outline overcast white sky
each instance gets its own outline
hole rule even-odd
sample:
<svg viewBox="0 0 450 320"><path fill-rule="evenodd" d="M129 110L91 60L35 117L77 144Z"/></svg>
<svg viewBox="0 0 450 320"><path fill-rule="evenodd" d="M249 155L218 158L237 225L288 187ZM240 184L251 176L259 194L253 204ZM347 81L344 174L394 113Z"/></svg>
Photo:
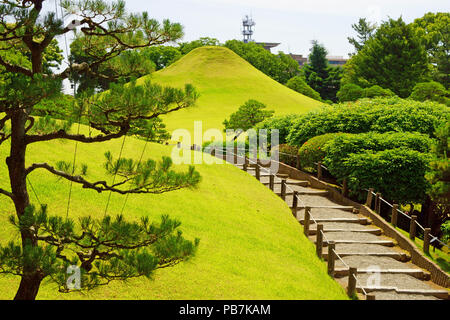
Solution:
<svg viewBox="0 0 450 320"><path fill-rule="evenodd" d="M148 11L152 17L160 19L168 18L175 22L179 22L185 26L185 36L184 40L189 41L205 36L214 37L223 42L230 39L241 39L241 30L242 18L247 14L251 14L256 23L254 37L255 41L268 42L279 42L283 43L273 51L281 51L308 55L311 40L316 39L327 47L330 55L338 55L345 56L352 51L352 47L348 44L347 37L354 35L350 25L358 21L358 17L366 17L374 22L380 22L388 17L397 18L401 15L407 22L422 16L427 12L450 12L450 0L343 0L339 1L331 0L201 0L126 0L127 6L130 11Z"/></svg>

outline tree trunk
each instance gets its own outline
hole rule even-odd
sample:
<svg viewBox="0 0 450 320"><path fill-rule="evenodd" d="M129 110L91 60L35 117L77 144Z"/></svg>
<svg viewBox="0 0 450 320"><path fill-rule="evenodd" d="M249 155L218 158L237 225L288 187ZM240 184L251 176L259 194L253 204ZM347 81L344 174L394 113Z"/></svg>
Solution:
<svg viewBox="0 0 450 320"><path fill-rule="evenodd" d="M10 155L6 160L8 168L11 187L17 217L19 218L24 215L25 210L30 204L27 188L27 179L25 163L26 147L25 134L25 127L28 116L26 110L16 110L11 115L11 146ZM22 299L33 300L36 298L42 278L42 276L34 266L28 266L28 268L23 270L23 274L19 288L14 299ZM30 231L26 230L21 231L22 248L24 249L26 245L37 246L37 240Z"/></svg>
<svg viewBox="0 0 450 320"><path fill-rule="evenodd" d="M40 275L36 273L35 273L31 276L23 276L21 280L19 288L14 298L14 300L35 300L39 290L42 279Z"/></svg>

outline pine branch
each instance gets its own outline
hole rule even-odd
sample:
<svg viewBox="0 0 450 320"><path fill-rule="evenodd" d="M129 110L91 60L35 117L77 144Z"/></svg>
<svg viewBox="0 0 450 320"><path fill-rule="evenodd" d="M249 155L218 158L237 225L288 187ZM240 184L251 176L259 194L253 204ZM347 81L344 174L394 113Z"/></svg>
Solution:
<svg viewBox="0 0 450 320"><path fill-rule="evenodd" d="M0 189L0 194L2 194L11 198L12 200L14 196L12 193L5 190L1 188Z"/></svg>
<svg viewBox="0 0 450 320"><path fill-rule="evenodd" d="M57 176L78 184L82 185L83 188L95 190L99 193L109 191L123 195L130 194L160 194L177 190L191 186L196 183L196 179L193 183L189 182L171 185L164 185L164 183L155 183L151 182L146 184L125 190L118 189L117 187L124 184L131 179L126 179L127 181L114 184L115 185L108 185L106 181L89 182L84 178L80 176L75 176L62 171L58 170L46 163L35 163L26 169L26 176L37 169L44 169Z"/></svg>
<svg viewBox="0 0 450 320"><path fill-rule="evenodd" d="M128 132L130 128L123 126L117 133L106 134L106 135L102 134L92 137L88 137L84 135L80 134L70 134L64 130L60 130L49 134L39 135L28 135L26 138L26 143L29 144L33 143L38 142L48 141L58 139L64 139L86 143L90 143L103 142L119 138L123 136Z"/></svg>

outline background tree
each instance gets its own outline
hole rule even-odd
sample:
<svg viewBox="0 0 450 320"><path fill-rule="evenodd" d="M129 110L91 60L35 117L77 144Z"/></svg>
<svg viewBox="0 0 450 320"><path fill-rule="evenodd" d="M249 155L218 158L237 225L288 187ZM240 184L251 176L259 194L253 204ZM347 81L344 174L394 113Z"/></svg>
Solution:
<svg viewBox="0 0 450 320"><path fill-rule="evenodd" d="M404 98L409 96L412 90L417 83L426 81L429 77L430 67L428 61L427 53L422 41L415 30L412 25L408 25L400 18L396 20L390 19L382 23L372 38L367 41L362 49L350 60L351 70L351 78L346 81L360 85L364 81L366 86L378 85L391 90L396 94Z"/></svg>
<svg viewBox="0 0 450 320"><path fill-rule="evenodd" d="M281 52L277 55L273 54L267 50L266 50L260 45L253 42L247 43L236 40L230 40L225 43L225 47L229 48L256 68L273 79L283 84L284 84L291 78L300 73L300 69L298 63L288 55Z"/></svg>
<svg viewBox="0 0 450 320"><path fill-rule="evenodd" d="M426 176L430 184L430 188L428 191L428 196L422 208L422 214L424 222L427 226L432 228L433 234L437 235L441 234L441 227L446 221L450 220L450 162L448 156L449 149L450 123L447 122L440 125L437 129L436 134L437 138L432 148L433 156L434 158L430 165L430 170Z"/></svg>
<svg viewBox="0 0 450 320"><path fill-rule="evenodd" d="M374 32L376 29L376 24L373 24L367 21L366 18L360 18L357 24L352 24L352 28L357 34L357 39L350 37L347 38L350 44L351 44L355 47L355 51L356 53L360 51L368 40L372 37Z"/></svg>
<svg viewBox="0 0 450 320"><path fill-rule="evenodd" d="M342 69L339 67L333 67L329 66L328 61L326 57L328 53L325 47L314 40L312 43L312 47L310 50L309 63L304 66L301 71L305 78L308 85L313 89L318 92L323 100L330 100L336 103L337 99L336 95L340 88L340 83L342 75Z"/></svg>
<svg viewBox="0 0 450 320"><path fill-rule="evenodd" d="M112 83L109 91L99 95L78 95L76 102L65 106L60 112L71 122L87 122L96 132L92 135L76 134L69 131L70 125L64 123L58 127L50 126L35 130L38 121L33 115L34 107L41 101L59 92L61 80L69 78L73 74L87 74L103 79L120 79L120 74L101 74L103 64L108 64L126 51L178 40L183 34L181 25L165 20L161 23L149 17L147 13L133 14L126 13L124 1L109 3L102 1L64 1L61 8L80 21L82 37L86 40L78 44L89 60L72 64L58 74L49 73L45 66L44 54L55 38L71 32L72 28L63 25L63 20L45 8L43 0L18 2L0 1L0 48L0 64L8 73L0 88L0 144L10 142L10 153L6 160L9 176L10 188L0 188L0 194L9 198L14 203L15 215L10 220L20 231L20 245L13 242L0 248L0 272L20 276L21 280L15 299L35 299L42 281L46 279L56 282L62 292L69 289L64 281L67 265L78 265L81 269L86 290L114 281L143 276L148 277L158 268L170 267L192 256L198 244L184 239L178 230L179 222L165 217L158 223L150 223L146 218L139 222L126 222L122 216L112 218L107 215L101 221L85 216L76 226L73 220L49 216L46 207L34 208L30 202L26 177L36 170L41 170L86 188L100 192L113 192L121 194L159 193L197 185L201 178L192 166L187 172L174 172L170 158L164 158L158 163L152 160L114 159L110 153L105 154L105 172L118 178L111 185L105 181L87 181L82 173L75 172L75 164L29 163L27 150L30 145L57 139L87 143L103 142L123 137L130 133L150 130L152 122L160 116L192 106L198 98L194 88L188 85L183 89L166 88L147 82L140 86L133 82L126 85ZM10 52L20 47L24 49L25 59L12 59Z"/></svg>
<svg viewBox="0 0 450 320"><path fill-rule="evenodd" d="M228 130L234 130L235 132L234 141L244 132L245 132L264 120L273 116L274 112L270 110L266 110L266 105L258 101L254 100L249 100L239 108L237 112L236 112L231 115L229 120L225 120L223 123L225 127L225 131Z"/></svg>
<svg viewBox="0 0 450 320"><path fill-rule="evenodd" d="M287 82L286 86L295 91L309 97L314 99L320 101L322 100L319 93L317 92L308 85L303 77L300 76L296 76L292 78Z"/></svg>
<svg viewBox="0 0 450 320"><path fill-rule="evenodd" d="M183 42L179 44L179 49L182 55L186 55L187 54L191 51L197 48L207 46L216 46L220 45L220 43L218 39L207 37L201 37L200 39L189 42Z"/></svg>
<svg viewBox="0 0 450 320"><path fill-rule="evenodd" d="M156 71L160 70L168 66L178 60L182 55L179 49L175 47L169 46L154 46L143 49L141 53L147 58L152 61L155 66Z"/></svg>
<svg viewBox="0 0 450 320"><path fill-rule="evenodd" d="M155 63L146 55L137 50L128 50L115 54L104 62L98 63L99 57L108 55L108 45L104 42L108 40L102 38L100 39L92 37L83 33L79 33L70 46L70 61L74 64L80 65L85 63L91 66L91 72L78 72L75 70L71 72L70 79L77 82L77 91L80 92L90 90L102 91L107 90L112 82L123 81L129 81L134 78L138 78L153 72L156 68ZM99 74L103 75L101 77L97 76Z"/></svg>
<svg viewBox="0 0 450 320"><path fill-rule="evenodd" d="M432 81L430 82L418 83L414 88L411 94L410 98L414 100L421 101L431 100L432 101L436 101L450 106L450 100L448 91L441 83Z"/></svg>
<svg viewBox="0 0 450 320"><path fill-rule="evenodd" d="M450 81L450 13L446 12L442 13L427 13L421 18L415 20L413 26L417 31L420 37L423 41L428 52L433 69L432 74L434 80L440 82L447 89L449 89Z"/></svg>

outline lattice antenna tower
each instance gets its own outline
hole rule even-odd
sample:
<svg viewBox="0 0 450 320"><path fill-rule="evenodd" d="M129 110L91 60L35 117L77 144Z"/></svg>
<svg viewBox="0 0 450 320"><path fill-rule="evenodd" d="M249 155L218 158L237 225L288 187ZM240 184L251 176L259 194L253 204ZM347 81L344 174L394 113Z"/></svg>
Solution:
<svg viewBox="0 0 450 320"><path fill-rule="evenodd" d="M253 32L254 34L253 28L255 25L255 23L253 19L247 15L246 15L244 19L243 20L243 28L242 32L244 39L243 37L243 42L246 43L252 42L254 41L252 38Z"/></svg>

